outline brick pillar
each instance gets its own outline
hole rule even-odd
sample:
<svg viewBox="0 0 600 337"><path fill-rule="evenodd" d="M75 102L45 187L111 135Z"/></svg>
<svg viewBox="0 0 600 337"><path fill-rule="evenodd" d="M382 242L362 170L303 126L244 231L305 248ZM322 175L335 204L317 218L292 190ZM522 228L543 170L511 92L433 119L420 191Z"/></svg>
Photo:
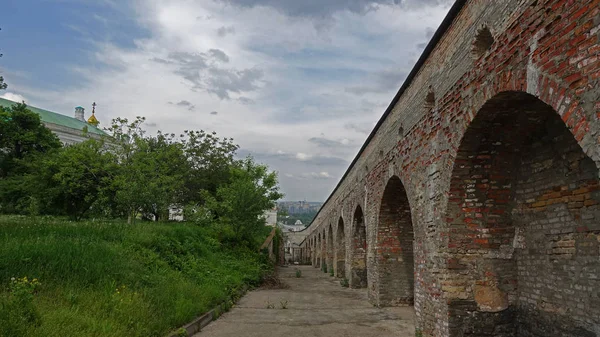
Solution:
<svg viewBox="0 0 600 337"><path fill-rule="evenodd" d="M366 230L362 208L358 205L354 213L353 220L352 251L351 269L350 278L350 286L353 288L363 288L367 287L367 262L366 264L367 251Z"/></svg>
<svg viewBox="0 0 600 337"><path fill-rule="evenodd" d="M326 236L327 234L326 253L327 268L326 272L330 274L330 271L334 269L334 248L333 233L333 229L331 225L331 223L327 229Z"/></svg>
<svg viewBox="0 0 600 337"><path fill-rule="evenodd" d="M344 222L342 218L340 217L337 228L335 240L335 266L334 264L335 270L335 276L339 278L345 278L345 270L346 242L345 237Z"/></svg>

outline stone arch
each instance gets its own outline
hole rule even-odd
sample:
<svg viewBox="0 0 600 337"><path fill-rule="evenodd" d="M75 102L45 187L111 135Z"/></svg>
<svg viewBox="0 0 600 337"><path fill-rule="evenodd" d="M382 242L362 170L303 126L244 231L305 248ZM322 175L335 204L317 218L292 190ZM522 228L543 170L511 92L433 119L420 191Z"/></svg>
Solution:
<svg viewBox="0 0 600 337"><path fill-rule="evenodd" d="M311 242L311 258L313 265L316 265L316 238L313 236L312 235Z"/></svg>
<svg viewBox="0 0 600 337"><path fill-rule="evenodd" d="M469 115L476 116L486 103L497 95L506 92L523 92L524 90L536 96L542 101L550 106L557 112L586 154L595 162L600 170L600 138L591 137L589 130L598 128L598 122L594 122L593 117L588 116L587 112L595 108L588 104L598 100L598 96L591 92L592 97L587 99L587 104L576 99L576 91L561 81L547 74L541 73L539 79L531 84L528 79L526 70L516 70L512 72L503 71L503 72L491 74L486 81L488 90L482 92L469 98L471 102L465 105L473 107L464 122L456 120L460 127L463 137L472 119Z"/></svg>
<svg viewBox="0 0 600 337"><path fill-rule="evenodd" d="M334 267L334 249L333 232L333 228L331 224L332 223L330 223L326 231L327 235L327 248L326 252L327 260L327 269L324 271L330 274Z"/></svg>
<svg viewBox="0 0 600 337"><path fill-rule="evenodd" d="M326 246L328 245L327 238L327 232L325 227L322 231L322 235L321 260L321 269L322 269L326 272L327 268L328 270L328 264L327 266L328 261L327 252L328 247Z"/></svg>
<svg viewBox="0 0 600 337"><path fill-rule="evenodd" d="M311 241L310 237L307 237L304 242L304 244L301 248L303 252L302 251L302 255L303 263L309 263L312 267L312 253L311 255L312 250Z"/></svg>
<svg viewBox="0 0 600 337"><path fill-rule="evenodd" d="M320 268L321 267L322 251L322 246L321 235L320 231L317 235L316 247L315 248L316 262L315 266L316 268Z"/></svg>
<svg viewBox="0 0 600 337"><path fill-rule="evenodd" d="M336 232L335 241L335 265L334 263L335 271L335 275L339 278L345 278L345 271L346 249L346 241L344 227L344 222L341 216L338 221Z"/></svg>
<svg viewBox="0 0 600 337"><path fill-rule="evenodd" d="M366 229L363 212L361 206L357 205L353 215L352 238L352 250L351 273L350 286L353 288L367 288L367 244Z"/></svg>
<svg viewBox="0 0 600 337"><path fill-rule="evenodd" d="M389 306L412 305L414 301L414 268L413 245L414 237L410 207L406 191L399 177L394 176L388 181L383 194L379 214L379 218L376 235L375 260L377 267L376 283L373 288L375 292L373 300L377 306Z"/></svg>
<svg viewBox="0 0 600 337"><path fill-rule="evenodd" d="M583 151L573 135L553 108L534 96L520 91L504 91L485 102L465 132L457 152L451 177L446 217L448 224L447 267L450 275L446 278L450 336L593 336L594 327L600 326L600 308L588 294L574 289L597 289L600 283L594 275L600 274L600 262L597 258L600 247L600 185L597 166ZM577 305L589 308L584 313ZM589 258L595 254L595 260Z"/></svg>
<svg viewBox="0 0 600 337"><path fill-rule="evenodd" d="M314 265L314 257L313 242L313 238L311 235L308 239L307 250L308 257L307 262L311 264L312 265Z"/></svg>
<svg viewBox="0 0 600 337"><path fill-rule="evenodd" d="M320 268L320 262L318 262L318 266L317 265L317 260L320 259L320 252L321 242L320 233L317 233L316 230L314 235L315 253L315 267L318 267Z"/></svg>

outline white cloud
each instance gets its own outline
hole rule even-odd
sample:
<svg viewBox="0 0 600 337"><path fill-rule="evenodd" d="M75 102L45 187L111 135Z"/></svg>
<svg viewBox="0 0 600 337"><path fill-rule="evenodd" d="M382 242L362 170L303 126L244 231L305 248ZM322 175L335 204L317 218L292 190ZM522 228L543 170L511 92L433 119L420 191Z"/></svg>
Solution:
<svg viewBox="0 0 600 337"><path fill-rule="evenodd" d="M20 102L24 101L27 102L27 101L24 96L10 92L3 93L5 94L0 95L0 98L2 98L16 102Z"/></svg>
<svg viewBox="0 0 600 337"><path fill-rule="evenodd" d="M304 153L297 153L296 155L296 159L301 160L299 161L304 161L308 159L309 159L310 156Z"/></svg>
<svg viewBox="0 0 600 337"><path fill-rule="evenodd" d="M252 153L279 172L283 191L288 199L324 200L343 173L396 91L418 56L418 44L427 41L427 32L438 25L448 8L447 4L440 6L418 5L394 5L392 1L377 1L379 5L366 12L358 9L367 1L357 1L358 7L328 7L326 25L322 16L307 15L319 7L280 7L294 6L295 1L281 3L270 1L259 7L259 0L232 5L228 1L149 0L132 1L136 23L147 31L144 38L135 39L132 47L123 47L107 42L95 42L90 62L95 66L71 68L84 79L83 85L73 88L51 90L37 87L26 81L11 81L11 85L44 108L70 112L74 106L98 103L97 116L105 127L114 117L146 116L150 131L158 129L178 133L185 129L215 130L220 136L233 137L241 146L241 154Z"/></svg>

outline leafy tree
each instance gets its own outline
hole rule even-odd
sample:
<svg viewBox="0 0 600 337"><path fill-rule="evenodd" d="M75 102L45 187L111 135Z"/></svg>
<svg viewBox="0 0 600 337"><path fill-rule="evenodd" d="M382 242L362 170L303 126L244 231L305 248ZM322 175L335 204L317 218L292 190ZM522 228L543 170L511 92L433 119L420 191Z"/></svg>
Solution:
<svg viewBox="0 0 600 337"><path fill-rule="evenodd" d="M9 108L0 107L0 212L20 213L27 212L27 208L31 206L32 199L27 186L27 177L31 174L33 165L42 155L59 149L62 145L56 136L42 124L39 116L27 109L25 104L18 103Z"/></svg>
<svg viewBox="0 0 600 337"><path fill-rule="evenodd" d="M184 150L190 165L190 170L186 176L185 187L185 193L183 202L187 204L191 203L200 204L204 201L200 191L208 191L213 197L219 187L225 184L229 181L230 175L230 168L235 162L234 156L239 146L233 142L233 138L219 138L215 132L207 133L204 131L192 131L186 130L181 137Z"/></svg>
<svg viewBox="0 0 600 337"><path fill-rule="evenodd" d="M277 213L277 217L280 218L288 217L289 215L288 210L283 208L279 209L278 209Z"/></svg>
<svg viewBox="0 0 600 337"><path fill-rule="evenodd" d="M131 221L135 219L138 213L150 214L157 220L164 218L170 205L178 203L183 197L184 178L189 171L189 163L185 156L183 144L175 140L175 135L159 133L156 137L146 136L141 124L146 120L142 117L138 117L131 123L126 119L116 118L109 129L113 136L112 148L119 163L119 173L114 177L113 186L115 202Z"/></svg>
<svg viewBox="0 0 600 337"><path fill-rule="evenodd" d="M140 202L142 212L153 216L155 220L165 219L168 215L168 210L171 205L178 204L182 197L183 193L184 179L189 167L181 144L174 141L174 134L167 135L160 132L156 137L149 137L138 140L138 148L132 157L131 168L138 173L137 179L142 180L138 190L145 197Z"/></svg>
<svg viewBox="0 0 600 337"><path fill-rule="evenodd" d="M237 161L234 156L238 147L231 138L219 138L216 134L202 131L186 131L179 136L158 132L156 136L147 136L143 128L144 118L139 116L131 122L123 118L114 119L107 130L113 136L101 141L90 139L82 143L62 148L58 138L42 124L38 115L28 110L25 104L18 104L8 109L0 108L0 212L22 212L68 215L77 220L93 212L101 215L126 216L132 223L139 214L159 220L165 218L171 205L196 204L195 218L202 224L213 226L224 242L254 247L264 238L265 230L263 215L282 195L279 191L276 174L263 165L256 164L251 157Z"/></svg>
<svg viewBox="0 0 600 337"><path fill-rule="evenodd" d="M110 148L115 154L121 164L126 164L132 155L136 150L136 142L140 139L144 137L145 132L142 128L142 125L145 121L145 117L137 116L135 120L130 123L127 118L117 118L112 120L110 127L104 129L112 135L112 140L109 144Z"/></svg>
<svg viewBox="0 0 600 337"><path fill-rule="evenodd" d="M42 212L49 214L65 214L74 219L79 220L94 207L99 208L101 199L109 188L111 182L117 171L116 159L113 154L105 150L104 141L89 139L87 141L69 146L38 161L37 172L32 178L32 185L35 185L32 195L36 195Z"/></svg>
<svg viewBox="0 0 600 337"><path fill-rule="evenodd" d="M263 215L265 211L274 207L276 201L283 197L279 190L276 172L269 172L267 166L255 163L250 156L244 160L238 161L230 169L231 178L229 183L218 188L214 197L205 192L207 209L216 217L222 240L235 244L243 244L253 247L260 243L257 234L264 234L265 222Z"/></svg>
<svg viewBox="0 0 600 337"><path fill-rule="evenodd" d="M24 103L17 103L9 108L0 107L0 178L5 177L11 174L18 174L23 160L28 156L47 152L62 146L57 137L48 129L43 125L38 114L30 111Z"/></svg>
<svg viewBox="0 0 600 337"><path fill-rule="evenodd" d="M142 206L140 201L147 195L141 191L144 186L144 182L140 181L141 175L136 170L142 169L139 167L135 167L133 158L136 151L144 136L145 132L142 128L145 118L137 116L135 120L130 123L127 118L119 118L113 119L111 125L104 129L112 134L112 140L109 144L110 151L114 154L119 165L119 172L114 178L111 186L112 196L107 202L113 204L113 213L124 213L127 217L129 222L133 222Z"/></svg>

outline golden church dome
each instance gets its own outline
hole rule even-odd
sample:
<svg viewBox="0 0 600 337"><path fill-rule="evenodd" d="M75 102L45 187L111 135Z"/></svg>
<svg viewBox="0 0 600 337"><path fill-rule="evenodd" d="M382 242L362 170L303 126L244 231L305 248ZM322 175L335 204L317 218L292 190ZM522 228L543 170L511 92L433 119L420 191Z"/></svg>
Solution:
<svg viewBox="0 0 600 337"><path fill-rule="evenodd" d="M94 102L92 106L93 107L91 116L87 119L87 123L89 124L97 127L99 124L100 123L95 116L95 109L96 103Z"/></svg>

